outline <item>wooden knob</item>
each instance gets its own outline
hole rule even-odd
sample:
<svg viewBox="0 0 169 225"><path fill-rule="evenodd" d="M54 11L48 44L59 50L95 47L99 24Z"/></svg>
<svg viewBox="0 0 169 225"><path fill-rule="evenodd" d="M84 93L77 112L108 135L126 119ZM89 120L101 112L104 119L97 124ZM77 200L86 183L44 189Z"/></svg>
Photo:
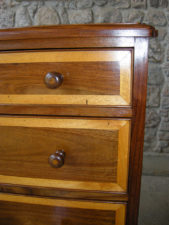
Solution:
<svg viewBox="0 0 169 225"><path fill-rule="evenodd" d="M50 72L45 75L45 80L44 78L45 83L48 88L53 89L60 87L63 81L63 75L59 73L55 72Z"/></svg>
<svg viewBox="0 0 169 225"><path fill-rule="evenodd" d="M59 168L63 166L64 164L65 157L65 153L64 150L57 150L56 152L49 157L49 163L52 167Z"/></svg>

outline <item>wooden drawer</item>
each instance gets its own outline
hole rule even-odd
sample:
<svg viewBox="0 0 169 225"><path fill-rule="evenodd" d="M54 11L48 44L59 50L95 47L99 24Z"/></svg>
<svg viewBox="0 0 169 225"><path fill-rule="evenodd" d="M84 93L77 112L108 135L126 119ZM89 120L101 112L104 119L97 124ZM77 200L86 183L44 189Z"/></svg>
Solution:
<svg viewBox="0 0 169 225"><path fill-rule="evenodd" d="M3 194L0 194L0 225L26 225L30 224L37 225L44 225L48 224L53 225L97 225L125 225L125 217L126 205L124 204L103 203L99 203L78 201L71 201L51 199L32 197L19 196Z"/></svg>
<svg viewBox="0 0 169 225"><path fill-rule="evenodd" d="M1 135L0 150L0 183L8 183L46 187L99 191L123 192L127 192L128 168L130 133L130 120L96 119L70 119L50 118L10 117L0 117L0 131ZM55 153L56 150L64 150L66 156L59 155L60 159ZM60 168L53 167L59 162L61 162Z"/></svg>
<svg viewBox="0 0 169 225"><path fill-rule="evenodd" d="M36 52L29 52L1 53L0 56L0 104L11 104L30 105L34 104L51 105L79 105L94 106L99 105L124 106L131 105L131 96L132 64L132 50L123 48L119 49L99 50L68 50ZM60 73L62 76L62 84L59 76L58 77L55 73ZM60 81L60 87L54 88L55 84ZM49 72L55 72L52 74Z"/></svg>

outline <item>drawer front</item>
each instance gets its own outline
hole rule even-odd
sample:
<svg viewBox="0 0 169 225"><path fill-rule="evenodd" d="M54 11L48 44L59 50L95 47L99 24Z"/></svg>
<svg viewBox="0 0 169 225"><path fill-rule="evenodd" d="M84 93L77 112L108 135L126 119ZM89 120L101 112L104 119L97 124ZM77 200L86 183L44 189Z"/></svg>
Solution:
<svg viewBox="0 0 169 225"><path fill-rule="evenodd" d="M86 190L127 192L128 166L130 131L130 120L86 119L30 118L24 118L0 117L0 131L1 135L0 150L0 183L9 183L29 185L36 185L47 187L65 188ZM60 165L60 169L55 167Z"/></svg>
<svg viewBox="0 0 169 225"><path fill-rule="evenodd" d="M132 69L132 50L75 50L67 51L33 52L0 53L0 104L31 104L68 105L72 104L79 105L117 105L122 106L131 105L131 91Z"/></svg>
<svg viewBox="0 0 169 225"><path fill-rule="evenodd" d="M17 196L4 194L0 194L0 225L26 225L30 224L39 225L44 225L48 224L53 225L98 225L125 225L125 218L126 204L117 204L88 202L76 201L71 201L52 199L46 199L33 197Z"/></svg>

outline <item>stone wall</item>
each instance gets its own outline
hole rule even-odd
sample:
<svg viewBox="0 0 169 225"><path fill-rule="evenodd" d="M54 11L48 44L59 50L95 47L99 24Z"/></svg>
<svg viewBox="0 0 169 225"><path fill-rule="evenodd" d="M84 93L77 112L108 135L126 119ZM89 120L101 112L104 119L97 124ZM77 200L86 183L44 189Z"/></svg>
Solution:
<svg viewBox="0 0 169 225"><path fill-rule="evenodd" d="M168 25L169 23L169 4L168 0L48 0L44 1L40 0L33 1L29 0L25 1L21 0L0 0L0 28L40 25L59 24L70 24L103 23L138 22L151 24L159 30L159 34L158 38L150 40L149 53L149 69L148 86L147 109L146 117L145 140L144 149L145 155L151 156L157 158L157 156L166 158L169 154L169 43Z"/></svg>

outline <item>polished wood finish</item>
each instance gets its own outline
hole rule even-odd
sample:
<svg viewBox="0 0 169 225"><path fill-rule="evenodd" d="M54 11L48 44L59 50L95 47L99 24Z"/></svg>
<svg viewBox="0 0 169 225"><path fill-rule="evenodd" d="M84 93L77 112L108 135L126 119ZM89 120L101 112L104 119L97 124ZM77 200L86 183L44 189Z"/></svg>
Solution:
<svg viewBox="0 0 169 225"><path fill-rule="evenodd" d="M72 48L70 49L77 48L98 48L123 47L134 47L134 38L132 37L98 37L87 37L89 38L81 37L71 37L73 38L66 37L60 38L56 37L58 38L29 39L10 40L1 40L0 43L0 50L4 51L9 50L19 50L46 49L59 49L64 48L62 49L68 48Z"/></svg>
<svg viewBox="0 0 169 225"><path fill-rule="evenodd" d="M153 27L142 24L91 24L87 25L80 25L48 26L21 28L9 29L5 29L1 30L0 35L0 50L36 49L72 48L85 48L94 47L98 48L109 47L134 47L134 37L144 37L157 36L157 31Z"/></svg>
<svg viewBox="0 0 169 225"><path fill-rule="evenodd" d="M64 150L57 150L55 153L49 156L49 163L52 167L57 168L59 168L63 166L64 164L65 158L65 154Z"/></svg>
<svg viewBox="0 0 169 225"><path fill-rule="evenodd" d="M63 81L63 75L59 73L55 72L48 72L45 76L44 81L47 87L51 89L59 88L61 85Z"/></svg>
<svg viewBox="0 0 169 225"><path fill-rule="evenodd" d="M77 116L98 117L113 117L124 118L131 117L135 114L134 113L131 106L129 107L115 107L113 108L109 106L104 107L98 106L94 106L84 105L86 106L78 105L80 106L70 105L41 105L37 104L36 107L33 105L29 105L21 104L23 105L18 104L14 105L6 104L4 104L0 106L0 114L15 114L24 115L28 114L33 115L48 115L57 116L55 115L62 116L68 116L66 115L73 116Z"/></svg>
<svg viewBox="0 0 169 225"><path fill-rule="evenodd" d="M30 224L44 225L48 224L53 225L58 224L71 225L99 225L125 225L125 218L126 204L99 203L79 201L71 201L61 200L42 198L21 196L17 196L4 194L0 194L0 217L1 225L25 225Z"/></svg>
<svg viewBox="0 0 169 225"><path fill-rule="evenodd" d="M33 196L50 197L55 198L74 199L93 200L97 200L119 202L127 202L128 200L128 195L127 193L119 192L111 192L99 191L84 190L70 189L51 187L39 186L35 183L31 183L27 182L27 184L22 185L22 180L18 181L16 185L15 183L16 179L11 180L12 177L9 177L9 179L5 179L5 183L1 183L0 186L0 192L7 193L21 194L24 195Z"/></svg>
<svg viewBox="0 0 169 225"><path fill-rule="evenodd" d="M134 63L135 77L133 87L133 107L135 110L135 116L133 117L132 124L131 150L130 159L129 187L129 200L128 213L127 218L128 216L127 223L129 225L133 225L137 224L139 207L140 191L142 168L143 151L144 135L145 114L146 102L147 83L148 63L148 38L137 38L135 41L135 65Z"/></svg>
<svg viewBox="0 0 169 225"><path fill-rule="evenodd" d="M59 104L92 105L104 105L127 106L131 104L132 60L132 50L126 50L88 50L84 51L80 50L68 51L57 51L31 52L27 53L23 52L17 53L0 53L0 60L1 70L0 73L0 104L46 104L55 105ZM56 70L60 75L47 72ZM44 85L44 76L45 78L45 83L48 88Z"/></svg>
<svg viewBox="0 0 169 225"><path fill-rule="evenodd" d="M15 178L15 183L22 179L25 183L30 185L34 183L47 187L66 188L102 191L123 192L127 192L128 167L130 132L130 120L121 120L73 119L30 118L22 117L0 117L0 130L2 140L0 144L0 154L2 154L0 161L0 182L4 183L8 183L6 179L11 179ZM61 168L56 170L50 166L53 162L55 155L52 155L58 149L64 149L66 156L64 166L62 166L64 159L60 159ZM48 163L48 158L50 158L50 165ZM37 178L35 182L33 178Z"/></svg>
<svg viewBox="0 0 169 225"><path fill-rule="evenodd" d="M148 38L157 36L157 32L153 27L143 24L96 24L94 25L67 25L20 28L0 30L0 131L1 135L0 150L0 208L0 224L5 225L51 224L80 225L137 225L143 148L147 72L148 50ZM45 84L45 75L52 72L62 74L63 79L58 88L51 88ZM52 76L52 83L56 87L56 76ZM58 162L62 163L58 169ZM60 154L64 149L64 155Z"/></svg>
<svg viewBox="0 0 169 225"><path fill-rule="evenodd" d="M157 36L157 31L151 26L150 26L143 24L89 24L87 25L67 25L51 26L31 27L21 28L17 28L13 29L13 28L2 30L1 31L0 40L14 40L21 39L19 40L26 39L39 39L43 38L45 39L50 37L51 38L59 38L70 37L68 38L77 37L131 37L144 37Z"/></svg>

